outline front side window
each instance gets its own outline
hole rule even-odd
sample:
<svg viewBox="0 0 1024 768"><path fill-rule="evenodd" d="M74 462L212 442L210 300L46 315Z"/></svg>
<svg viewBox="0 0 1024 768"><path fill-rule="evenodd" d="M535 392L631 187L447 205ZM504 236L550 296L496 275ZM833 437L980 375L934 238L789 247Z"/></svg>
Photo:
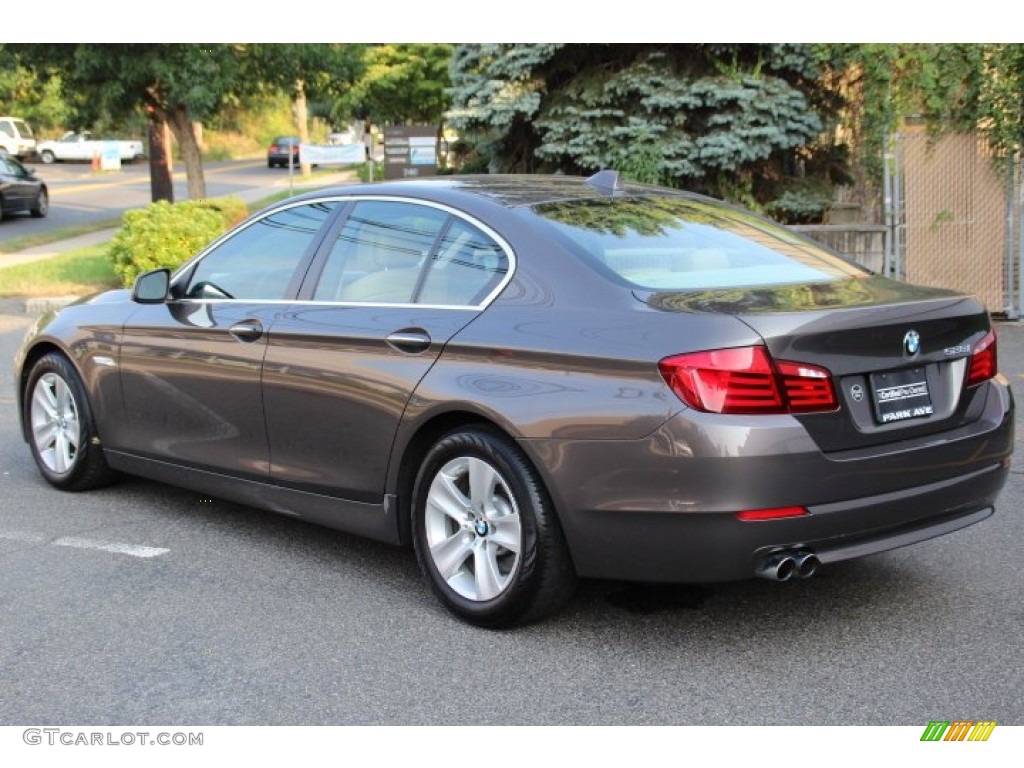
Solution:
<svg viewBox="0 0 1024 768"><path fill-rule="evenodd" d="M296 270L320 229L337 206L337 202L319 202L285 209L266 216L234 234L205 256L194 269L185 292L186 298L200 299L279 300L287 298L287 290Z"/></svg>

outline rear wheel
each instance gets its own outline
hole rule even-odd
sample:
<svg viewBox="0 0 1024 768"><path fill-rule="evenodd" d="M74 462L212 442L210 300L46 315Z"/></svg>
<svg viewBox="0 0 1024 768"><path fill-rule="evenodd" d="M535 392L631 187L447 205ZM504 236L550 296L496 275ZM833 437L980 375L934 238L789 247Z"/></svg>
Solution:
<svg viewBox="0 0 1024 768"><path fill-rule="evenodd" d="M45 164L50 164L54 163L56 159L54 153L50 150L43 150L40 154L41 161Z"/></svg>
<svg viewBox="0 0 1024 768"><path fill-rule="evenodd" d="M30 374L24 397L25 421L29 430L29 441L35 461L45 479L53 485L64 490L79 491L102 486L110 482L115 475L106 462L99 444L99 439L81 380L72 365L63 355L54 352L44 356L34 365Z"/></svg>
<svg viewBox="0 0 1024 768"><path fill-rule="evenodd" d="M486 428L469 428L447 434L429 451L418 473L413 500L413 532L418 562L434 592L448 609L468 622L487 627L501 627L531 622L556 612L573 594L576 578L553 506L535 470L511 440Z"/></svg>

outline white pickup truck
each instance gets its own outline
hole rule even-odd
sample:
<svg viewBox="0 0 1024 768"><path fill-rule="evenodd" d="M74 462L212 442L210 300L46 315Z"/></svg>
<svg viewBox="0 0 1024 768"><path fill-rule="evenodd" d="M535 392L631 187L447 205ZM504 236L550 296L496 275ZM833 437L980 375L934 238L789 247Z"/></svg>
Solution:
<svg viewBox="0 0 1024 768"><path fill-rule="evenodd" d="M94 140L89 132L68 132L59 140L38 142L36 152L42 162L48 164L58 161L88 161L103 154L106 146L111 143L116 143L122 161L131 162L142 158L146 154L141 140Z"/></svg>
<svg viewBox="0 0 1024 768"><path fill-rule="evenodd" d="M0 116L0 154L8 154L20 158L28 157L34 153L36 146L36 140L29 125L21 118L6 116Z"/></svg>

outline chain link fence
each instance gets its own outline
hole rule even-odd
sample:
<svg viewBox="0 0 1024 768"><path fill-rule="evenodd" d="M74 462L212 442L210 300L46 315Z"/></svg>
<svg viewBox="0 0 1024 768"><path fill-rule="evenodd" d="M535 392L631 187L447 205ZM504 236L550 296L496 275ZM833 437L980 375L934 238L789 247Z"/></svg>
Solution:
<svg viewBox="0 0 1024 768"><path fill-rule="evenodd" d="M1017 163L995 160L980 136L973 134L952 134L936 139L923 132L904 132L894 136L885 158L885 224L887 232L882 273L911 282L956 290L977 296L992 312L1017 320L1024 311L1024 300L1020 288L1020 274L1024 259L1021 249L1021 222L1022 204L1020 172Z"/></svg>

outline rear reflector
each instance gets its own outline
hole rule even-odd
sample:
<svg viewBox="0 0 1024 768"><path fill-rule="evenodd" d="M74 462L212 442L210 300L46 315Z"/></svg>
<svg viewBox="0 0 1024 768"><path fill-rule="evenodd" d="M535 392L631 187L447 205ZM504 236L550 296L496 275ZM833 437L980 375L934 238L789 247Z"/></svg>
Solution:
<svg viewBox="0 0 1024 768"><path fill-rule="evenodd" d="M791 506L791 507L751 510L736 512L735 515L739 520L746 521L754 521L769 520L803 516L809 514L808 510L804 507L800 506Z"/></svg>
<svg viewBox="0 0 1024 768"><path fill-rule="evenodd" d="M659 362L659 368L664 379L684 403L700 411L729 414L765 414L802 413L837 410L838 406L830 372L823 368L790 361L773 361L765 346L752 346L699 352L668 357Z"/></svg>
<svg viewBox="0 0 1024 768"><path fill-rule="evenodd" d="M967 387L974 386L994 377L997 372L997 353L996 336L994 330L990 330L986 336L974 346L970 360L967 379Z"/></svg>

